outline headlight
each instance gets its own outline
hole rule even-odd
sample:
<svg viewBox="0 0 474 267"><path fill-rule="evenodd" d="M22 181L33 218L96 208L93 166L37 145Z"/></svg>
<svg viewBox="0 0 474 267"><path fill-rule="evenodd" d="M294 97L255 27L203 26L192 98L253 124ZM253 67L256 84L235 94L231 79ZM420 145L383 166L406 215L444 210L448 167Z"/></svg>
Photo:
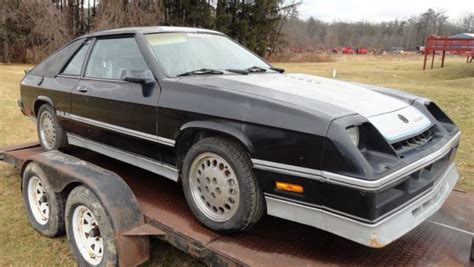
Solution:
<svg viewBox="0 0 474 267"><path fill-rule="evenodd" d="M348 134L350 138L356 147L358 146L359 142L359 128L355 126L353 126L351 127L346 129L346 131Z"/></svg>

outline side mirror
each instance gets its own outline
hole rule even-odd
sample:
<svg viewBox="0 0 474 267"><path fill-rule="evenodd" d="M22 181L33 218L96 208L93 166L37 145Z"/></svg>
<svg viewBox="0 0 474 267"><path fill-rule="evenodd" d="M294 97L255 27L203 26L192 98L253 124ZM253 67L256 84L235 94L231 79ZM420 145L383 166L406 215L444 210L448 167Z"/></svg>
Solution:
<svg viewBox="0 0 474 267"><path fill-rule="evenodd" d="M123 72L122 70L121 80L122 80L135 83L145 84L149 83L153 83L155 80L151 71L149 70L124 70Z"/></svg>

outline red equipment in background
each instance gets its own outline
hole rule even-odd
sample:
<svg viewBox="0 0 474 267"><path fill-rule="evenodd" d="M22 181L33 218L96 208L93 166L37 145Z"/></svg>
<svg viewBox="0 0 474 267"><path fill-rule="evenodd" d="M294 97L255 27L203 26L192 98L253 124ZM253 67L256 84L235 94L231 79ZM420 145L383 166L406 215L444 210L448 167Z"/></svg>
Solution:
<svg viewBox="0 0 474 267"><path fill-rule="evenodd" d="M368 50L364 48L358 48L357 50L356 48L356 53L359 55L364 55L368 53Z"/></svg>
<svg viewBox="0 0 474 267"><path fill-rule="evenodd" d="M442 52L441 64L441 68L444 67L444 63L446 51L458 54L462 54L467 56L466 63L472 62L472 56L474 53L474 38L454 38L435 36L429 36L426 41L424 52L424 57L423 70L426 70L426 65L428 54L432 54L431 69L433 69L435 54L437 50ZM471 57L471 60L468 59Z"/></svg>
<svg viewBox="0 0 474 267"><path fill-rule="evenodd" d="M354 50L350 47L343 47L342 49L342 53L345 54L354 54Z"/></svg>
<svg viewBox="0 0 474 267"><path fill-rule="evenodd" d="M290 50L288 51L295 53L301 53L303 52L303 48L299 47L293 47L288 49Z"/></svg>

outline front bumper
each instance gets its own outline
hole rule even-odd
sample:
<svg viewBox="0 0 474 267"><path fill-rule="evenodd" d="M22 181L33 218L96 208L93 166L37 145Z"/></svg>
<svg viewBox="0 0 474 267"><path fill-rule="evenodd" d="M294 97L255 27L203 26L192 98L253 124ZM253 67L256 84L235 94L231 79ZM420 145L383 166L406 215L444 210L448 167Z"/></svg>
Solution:
<svg viewBox="0 0 474 267"><path fill-rule="evenodd" d="M455 164L451 163L441 175L436 184L431 190L401 209L380 221L374 224L365 223L321 209L315 208L276 198L270 196L266 196L267 211L269 215L312 226L335 234L348 239L367 246L377 248L383 247L399 238L420 224L440 209L455 185L459 177Z"/></svg>

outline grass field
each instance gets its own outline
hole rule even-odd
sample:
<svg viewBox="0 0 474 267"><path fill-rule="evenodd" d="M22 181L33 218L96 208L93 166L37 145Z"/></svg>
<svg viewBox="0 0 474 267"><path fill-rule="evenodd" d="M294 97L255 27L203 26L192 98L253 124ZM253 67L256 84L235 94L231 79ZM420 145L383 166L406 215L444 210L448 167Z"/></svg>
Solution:
<svg viewBox="0 0 474 267"><path fill-rule="evenodd" d="M474 120L474 64L465 64L462 58L447 58L445 68L421 72L421 57L391 57L353 56L351 57L338 57L335 62L321 63L306 63L294 64L277 63L274 65L285 68L289 72L300 72L330 77L334 68L337 70L337 79L357 81L395 88L425 96L435 100L451 117L463 131L462 141L457 160L462 177L456 188L474 192ZM0 163L0 266L30 266L73 265L74 261L70 253L66 238L50 239L41 236L30 227L20 192L20 184L17 171L8 165ZM18 84L23 75L23 70L29 67L22 65L0 65L0 138L0 146L37 140L35 126L32 122L20 114L16 101L19 97ZM196 261L177 250L157 240L153 240L152 260L146 265L151 266L187 266L200 265Z"/></svg>

